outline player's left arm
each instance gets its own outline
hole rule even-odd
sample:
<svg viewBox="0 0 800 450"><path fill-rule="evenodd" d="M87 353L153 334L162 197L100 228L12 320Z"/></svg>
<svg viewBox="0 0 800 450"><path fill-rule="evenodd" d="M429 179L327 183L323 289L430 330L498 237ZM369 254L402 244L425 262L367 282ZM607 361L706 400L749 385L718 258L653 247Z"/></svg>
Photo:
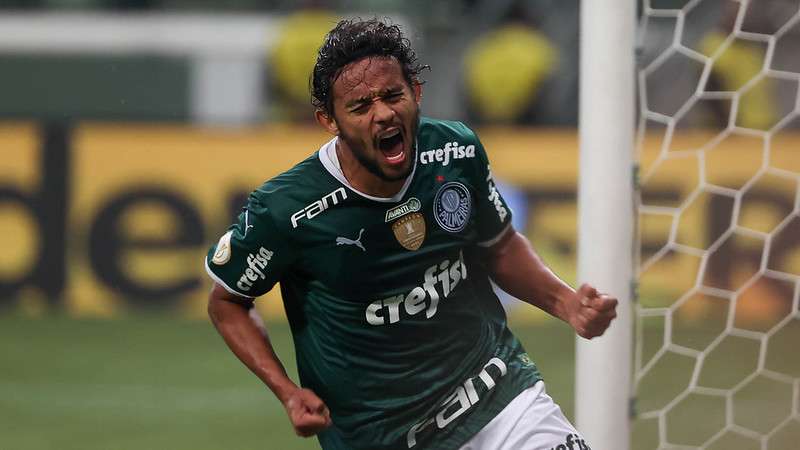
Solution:
<svg viewBox="0 0 800 450"><path fill-rule="evenodd" d="M492 279L504 290L515 297L538 307L570 324L580 336L589 339L602 335L616 316L617 299L609 295L601 293L588 284L584 284L576 291L552 272L543 262L526 237L509 227L496 243L488 248L489 263Z"/></svg>
<svg viewBox="0 0 800 450"><path fill-rule="evenodd" d="M580 336L589 339L603 334L616 314L617 299L599 292L586 283L577 292L554 274L544 263L535 251L526 237L515 231L511 225L512 211L497 188L492 175L487 154L477 135L464 125L458 124L464 140L474 145L475 157L466 160L472 162L472 172L476 192L475 219L477 235L476 244L488 250L490 275L502 289L519 299L536 306L570 324Z"/></svg>

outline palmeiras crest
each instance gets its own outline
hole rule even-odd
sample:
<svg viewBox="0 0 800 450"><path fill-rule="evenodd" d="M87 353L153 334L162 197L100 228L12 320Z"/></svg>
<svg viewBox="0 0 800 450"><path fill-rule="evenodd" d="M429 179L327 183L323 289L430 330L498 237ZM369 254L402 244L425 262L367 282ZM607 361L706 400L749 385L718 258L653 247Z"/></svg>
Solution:
<svg viewBox="0 0 800 450"><path fill-rule="evenodd" d="M434 202L434 217L439 226L445 230L453 233L462 231L466 226L470 217L472 208L472 202L470 194L466 186L458 182L448 182L441 187L437 193Z"/></svg>

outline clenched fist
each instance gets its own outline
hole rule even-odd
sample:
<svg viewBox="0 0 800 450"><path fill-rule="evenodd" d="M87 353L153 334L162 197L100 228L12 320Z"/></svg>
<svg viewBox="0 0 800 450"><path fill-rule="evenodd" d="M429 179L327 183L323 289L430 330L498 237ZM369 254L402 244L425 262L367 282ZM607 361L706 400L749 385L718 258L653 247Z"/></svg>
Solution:
<svg viewBox="0 0 800 450"><path fill-rule="evenodd" d="M606 294L598 293L596 289L588 284L583 284L580 288L572 297L567 300L568 318L568 322L575 330L579 336L588 339L602 335L609 326L611 321L617 316L615 309L618 303L617 299Z"/></svg>
<svg viewBox="0 0 800 450"><path fill-rule="evenodd" d="M308 389L298 389L289 396L284 405L288 415L297 435L304 437L309 437L318 433L332 424L330 413L324 402L312 391Z"/></svg>

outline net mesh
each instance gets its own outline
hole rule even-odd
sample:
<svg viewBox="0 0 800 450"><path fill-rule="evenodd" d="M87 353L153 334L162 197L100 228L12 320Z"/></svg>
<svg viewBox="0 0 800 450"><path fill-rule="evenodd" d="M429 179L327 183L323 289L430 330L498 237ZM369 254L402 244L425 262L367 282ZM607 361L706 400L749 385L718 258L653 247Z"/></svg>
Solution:
<svg viewBox="0 0 800 450"><path fill-rule="evenodd" d="M640 179L638 201L638 239L635 371L636 402L632 449L790 450L800 448L800 158L800 0L691 0L642 0L639 33L639 114L638 153Z"/></svg>

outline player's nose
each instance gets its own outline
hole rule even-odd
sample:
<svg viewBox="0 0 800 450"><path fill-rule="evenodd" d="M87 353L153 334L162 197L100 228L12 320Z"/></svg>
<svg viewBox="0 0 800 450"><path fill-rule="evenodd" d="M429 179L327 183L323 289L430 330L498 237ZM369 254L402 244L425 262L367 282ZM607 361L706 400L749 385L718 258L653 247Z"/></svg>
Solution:
<svg viewBox="0 0 800 450"><path fill-rule="evenodd" d="M380 100L375 102L374 107L374 117L377 122L389 122L393 120L396 113L390 105Z"/></svg>

